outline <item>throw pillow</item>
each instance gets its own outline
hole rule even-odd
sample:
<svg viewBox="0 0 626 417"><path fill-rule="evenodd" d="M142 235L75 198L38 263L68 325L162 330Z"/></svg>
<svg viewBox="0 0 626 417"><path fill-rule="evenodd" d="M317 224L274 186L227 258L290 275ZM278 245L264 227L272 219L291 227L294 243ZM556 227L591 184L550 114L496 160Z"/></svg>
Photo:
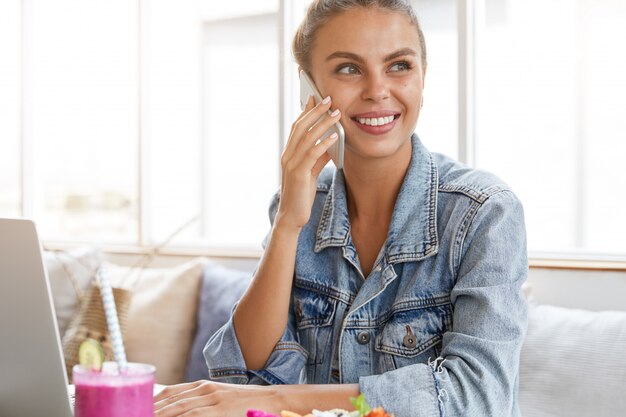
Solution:
<svg viewBox="0 0 626 417"><path fill-rule="evenodd" d="M127 360L134 362L147 363L156 366L156 383L167 385L183 382L185 369L193 336L196 330L196 311L204 260L200 258L174 268L131 269L109 263L105 263L112 285L124 288L129 288L133 290L127 321L123 334Z"/></svg>
<svg viewBox="0 0 626 417"><path fill-rule="evenodd" d="M194 381L209 378L207 365L203 355L203 349L211 336L228 321L233 307L243 294L250 282L252 276L251 272L245 272L227 268L211 261L205 268L203 275L198 310L198 329L191 350L185 377L186 381Z"/></svg>
<svg viewBox="0 0 626 417"><path fill-rule="evenodd" d="M103 261L103 255L99 249L91 247L85 247L63 252L45 251L43 257L51 288L56 317L60 336L63 337L71 320L77 311L78 298L77 292L83 293L88 290L98 268Z"/></svg>
<svg viewBox="0 0 626 417"><path fill-rule="evenodd" d="M626 379L626 312L594 312L530 303L528 333L522 349L520 368L520 407L524 417L545 417L566 416L589 417L611 417L623 415L626 405L623 384Z"/></svg>

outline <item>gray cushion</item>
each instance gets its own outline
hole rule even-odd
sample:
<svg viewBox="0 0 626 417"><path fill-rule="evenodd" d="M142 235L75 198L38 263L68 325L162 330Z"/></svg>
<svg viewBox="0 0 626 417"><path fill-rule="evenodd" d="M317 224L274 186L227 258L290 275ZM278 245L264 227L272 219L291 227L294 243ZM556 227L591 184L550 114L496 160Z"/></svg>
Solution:
<svg viewBox="0 0 626 417"><path fill-rule="evenodd" d="M209 263L204 270L199 298L198 315L198 328L191 349L185 377L186 381L193 381L201 379L208 379L208 369L202 352L208 340L229 318L234 305L240 298L249 284L252 276L251 272L245 272L224 267L216 263Z"/></svg>
<svg viewBox="0 0 626 417"><path fill-rule="evenodd" d="M82 247L65 252L59 252L45 251L43 257L51 288L57 322L60 336L63 337L71 319L77 311L78 301L77 292L86 292L103 260L103 256L99 248L89 247Z"/></svg>
<svg viewBox="0 0 626 417"><path fill-rule="evenodd" d="M626 312L609 311L594 312L530 303L528 333L521 353L520 374L520 405L523 417L612 417L625 415L626 401L624 386L626 379Z"/></svg>

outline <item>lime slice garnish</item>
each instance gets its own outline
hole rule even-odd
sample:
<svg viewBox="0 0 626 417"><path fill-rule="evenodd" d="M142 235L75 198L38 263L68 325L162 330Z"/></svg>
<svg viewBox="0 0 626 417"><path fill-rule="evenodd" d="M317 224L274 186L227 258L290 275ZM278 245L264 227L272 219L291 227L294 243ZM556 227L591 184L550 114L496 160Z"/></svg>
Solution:
<svg viewBox="0 0 626 417"><path fill-rule="evenodd" d="M79 364L88 369L96 371L100 371L102 369L102 365L104 361L104 352L100 343L94 339L89 338L82 342L79 348L78 357Z"/></svg>

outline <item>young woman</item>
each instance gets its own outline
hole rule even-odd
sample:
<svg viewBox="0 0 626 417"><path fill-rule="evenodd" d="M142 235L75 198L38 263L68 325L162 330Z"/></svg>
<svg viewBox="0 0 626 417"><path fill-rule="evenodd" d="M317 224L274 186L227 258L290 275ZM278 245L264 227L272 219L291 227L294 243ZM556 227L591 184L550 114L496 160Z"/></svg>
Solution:
<svg viewBox="0 0 626 417"><path fill-rule="evenodd" d="M292 45L299 66L309 73L326 100L315 106L312 100L294 123L282 159L283 184L270 209L272 226L258 270L229 322L208 341L205 354L213 383L205 381L169 387L156 398L156 416L198 415L205 416L243 416L249 407L276 413L283 409L305 413L313 409L350 408L349 398L363 392L371 406L381 406L398 417L445 416L520 416L517 400L520 350L526 329L526 305L520 289L528 271L522 206L508 187L495 176L468 168L444 156L428 152L414 133L420 111L426 70L426 51L422 32L408 0L317 0L310 7ZM331 125L339 121L346 133L344 169L323 169L329 160L327 151L336 138L317 141Z"/></svg>

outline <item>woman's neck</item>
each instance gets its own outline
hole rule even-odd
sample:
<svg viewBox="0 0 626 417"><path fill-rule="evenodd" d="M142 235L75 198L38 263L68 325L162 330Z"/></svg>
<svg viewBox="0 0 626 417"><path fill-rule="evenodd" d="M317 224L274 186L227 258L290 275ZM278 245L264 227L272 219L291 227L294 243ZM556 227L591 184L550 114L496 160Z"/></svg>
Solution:
<svg viewBox="0 0 626 417"><path fill-rule="evenodd" d="M393 155L388 158L353 161L349 161L344 167L348 205L348 210L351 222L357 221L361 222L389 222L394 209L396 200L410 163L412 145L410 139L407 144L400 149Z"/></svg>

